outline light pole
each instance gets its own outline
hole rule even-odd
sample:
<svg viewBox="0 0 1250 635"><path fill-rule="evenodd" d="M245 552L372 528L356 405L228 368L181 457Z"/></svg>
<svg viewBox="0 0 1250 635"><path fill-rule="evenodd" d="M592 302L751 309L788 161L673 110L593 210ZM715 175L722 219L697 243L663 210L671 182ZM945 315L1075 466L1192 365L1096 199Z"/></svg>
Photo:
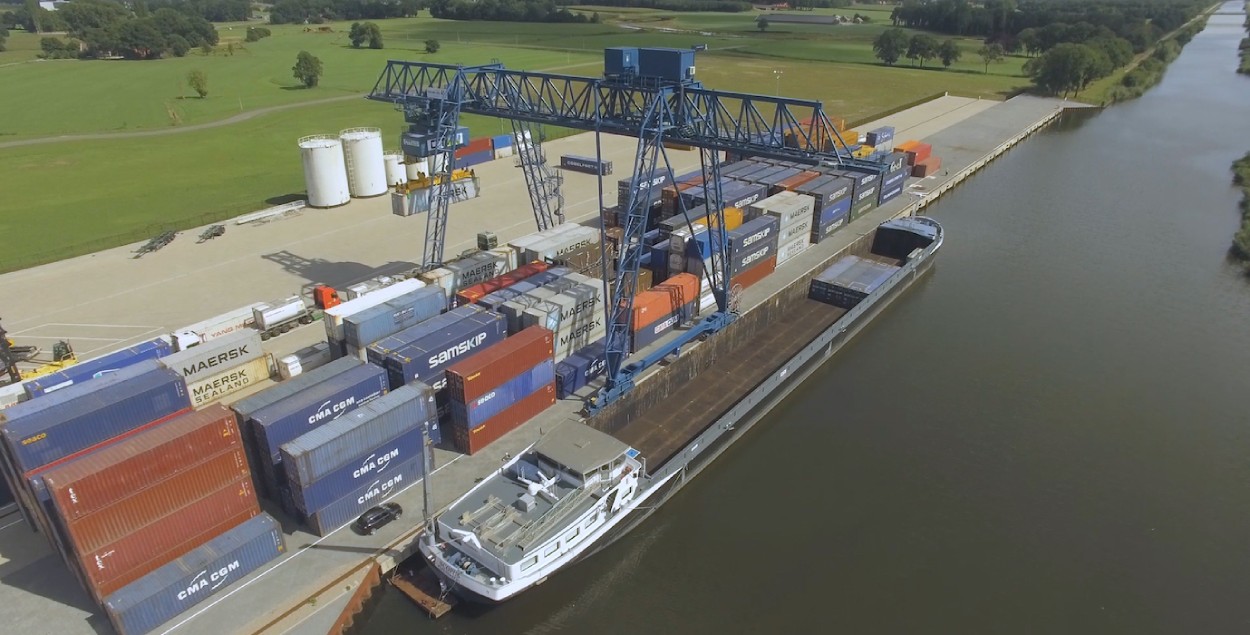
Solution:
<svg viewBox="0 0 1250 635"><path fill-rule="evenodd" d="M779 93L780 81L784 71L775 69L771 72L773 72L776 82L776 89L775 96L779 97Z"/></svg>

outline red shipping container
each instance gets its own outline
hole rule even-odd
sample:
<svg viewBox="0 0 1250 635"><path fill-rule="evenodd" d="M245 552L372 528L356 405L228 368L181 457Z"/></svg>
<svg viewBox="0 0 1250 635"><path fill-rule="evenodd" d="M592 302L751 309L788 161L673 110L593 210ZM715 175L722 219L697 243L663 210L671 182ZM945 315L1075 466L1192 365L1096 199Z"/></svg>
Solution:
<svg viewBox="0 0 1250 635"><path fill-rule="evenodd" d="M203 459L195 466L181 471L109 506L77 519L64 521L65 532L75 551L81 553L94 551L167 516L174 514L210 493L218 491L243 478L251 479L246 457L242 447L237 447Z"/></svg>
<svg viewBox="0 0 1250 635"><path fill-rule="evenodd" d="M921 178L932 175L940 169L941 165L941 159L935 156L931 156L913 166L912 173L913 177Z"/></svg>
<svg viewBox="0 0 1250 635"><path fill-rule="evenodd" d="M493 143L491 138L485 137L471 140L466 144L455 150L455 154L456 158L462 158L469 155L487 151L493 152Z"/></svg>
<svg viewBox="0 0 1250 635"><path fill-rule="evenodd" d="M549 330L540 326L532 326L478 353L456 363L446 369L447 386L451 399L463 404L478 398L547 359L552 359L554 351L554 334Z"/></svg>
<svg viewBox="0 0 1250 635"><path fill-rule="evenodd" d="M930 144L924 143L915 143L913 146L905 151L908 156L908 163L914 165L919 164L931 156L932 148Z"/></svg>
<svg viewBox="0 0 1250 635"><path fill-rule="evenodd" d="M792 191L798 187L822 175L818 172L810 171L804 171L799 174L783 180L777 183L770 191L773 194L783 190Z"/></svg>
<svg viewBox="0 0 1250 635"><path fill-rule="evenodd" d="M665 294L669 300L668 309L669 313L678 308L698 299L700 294L700 278L690 273L680 273L670 277L662 283L654 286L650 292Z"/></svg>
<svg viewBox="0 0 1250 635"><path fill-rule="evenodd" d="M542 262L535 262L523 265L512 271L461 290L456 294L457 306L461 306L474 303L482 297L488 294L511 286L533 275L548 270L549 264Z"/></svg>
<svg viewBox="0 0 1250 635"><path fill-rule="evenodd" d="M256 497L249 478L244 478L218 491L204 496L200 501L126 536L118 541L94 551L77 553L79 563L96 599L100 600L126 585L186 553L260 513Z"/></svg>
<svg viewBox="0 0 1250 635"><path fill-rule="evenodd" d="M740 286L745 289L757 283L775 271L776 263L776 257L775 255L746 270L731 278L731 286Z"/></svg>
<svg viewBox="0 0 1250 635"><path fill-rule="evenodd" d="M518 401L484 423L470 430L460 426L451 426L453 441L457 450L465 454L472 455L540 413L556 402L556 388L553 382L541 388L527 397Z"/></svg>
<svg viewBox="0 0 1250 635"><path fill-rule="evenodd" d="M670 315L672 311L671 302L667 294L651 290L636 294L633 304L631 324L634 332L665 316Z"/></svg>
<svg viewBox="0 0 1250 635"><path fill-rule="evenodd" d="M56 506L68 522L114 503L182 470L188 469L202 459L242 445L235 414L220 403L201 410L185 413L151 428L146 428L130 437L117 439L97 451L43 473L43 477Z"/></svg>

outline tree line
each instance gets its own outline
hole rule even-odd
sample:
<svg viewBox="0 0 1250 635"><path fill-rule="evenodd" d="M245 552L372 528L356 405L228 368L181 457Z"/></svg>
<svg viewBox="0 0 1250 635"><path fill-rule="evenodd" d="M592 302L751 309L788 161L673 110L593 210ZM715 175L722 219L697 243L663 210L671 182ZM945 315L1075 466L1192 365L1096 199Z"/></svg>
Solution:
<svg viewBox="0 0 1250 635"><path fill-rule="evenodd" d="M270 9L269 20L271 24L289 24L310 23L317 24L333 20L369 20L408 17L415 16L424 5L423 0L277 0Z"/></svg>
<svg viewBox="0 0 1250 635"><path fill-rule="evenodd" d="M1159 34L1174 30L1197 15L1205 5L1203 0L1040 0L1020 2L1013 0L986 0L976 6L967 0L905 0L891 14L894 25L923 29L951 35L994 37L1017 34L1026 29L1047 27L1051 25L1085 23L1095 27L1105 27L1123 38L1146 25Z"/></svg>
<svg viewBox="0 0 1250 635"><path fill-rule="evenodd" d="M560 23L586 23L592 20L583 13L576 13L557 5L551 0L433 0L429 7L431 17L444 19Z"/></svg>
<svg viewBox="0 0 1250 635"><path fill-rule="evenodd" d="M150 15L161 9L169 9L188 16L197 16L211 22L242 21L252 18L252 3L248 0L135 0L125 4L126 8L135 14L141 16ZM0 28L21 29L31 33L59 32L68 30L68 23L63 12L68 5L62 6L58 11L49 11L40 7L37 0L26 0L24 5L12 10L0 12Z"/></svg>
<svg viewBox="0 0 1250 635"><path fill-rule="evenodd" d="M168 54L181 57L194 48L211 49L220 39L211 23L199 14L198 9L182 3L151 10L140 1L128 6L112 0L76 0L64 5L55 13L61 27L72 39L67 42L53 36L41 39L41 48L45 58L81 57L96 58L116 56L140 60L156 59Z"/></svg>
<svg viewBox="0 0 1250 635"><path fill-rule="evenodd" d="M724 12L728 13L743 12L752 10L752 3L736 0L579 0L568 4L576 5L607 6L654 9L672 11L705 12ZM817 7L849 6L849 0L803 0L804 8ZM839 1L847 4L838 5Z"/></svg>

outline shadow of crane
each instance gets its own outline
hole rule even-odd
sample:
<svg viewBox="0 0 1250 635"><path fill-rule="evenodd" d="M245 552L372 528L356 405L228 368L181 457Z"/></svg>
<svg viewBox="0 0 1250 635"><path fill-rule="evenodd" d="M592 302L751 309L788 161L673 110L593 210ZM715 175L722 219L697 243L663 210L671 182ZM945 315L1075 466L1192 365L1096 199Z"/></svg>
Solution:
<svg viewBox="0 0 1250 635"><path fill-rule="evenodd" d="M408 274L419 267L416 263L401 261L394 261L378 267L356 262L332 261L321 258L310 258L298 255L286 250L262 255L261 258L278 265L284 271L303 278L307 281L301 289L306 291L317 285L327 285L334 288L343 288L368 279L384 275Z"/></svg>

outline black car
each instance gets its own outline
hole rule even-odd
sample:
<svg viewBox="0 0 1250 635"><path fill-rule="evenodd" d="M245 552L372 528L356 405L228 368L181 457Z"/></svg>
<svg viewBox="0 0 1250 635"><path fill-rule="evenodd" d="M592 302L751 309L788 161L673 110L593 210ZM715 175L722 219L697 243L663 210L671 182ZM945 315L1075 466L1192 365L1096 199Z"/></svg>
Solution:
<svg viewBox="0 0 1250 635"><path fill-rule="evenodd" d="M381 505L373 507L363 513L356 521L356 528L365 535L371 535L378 529L402 516L402 507L395 503L385 503Z"/></svg>

